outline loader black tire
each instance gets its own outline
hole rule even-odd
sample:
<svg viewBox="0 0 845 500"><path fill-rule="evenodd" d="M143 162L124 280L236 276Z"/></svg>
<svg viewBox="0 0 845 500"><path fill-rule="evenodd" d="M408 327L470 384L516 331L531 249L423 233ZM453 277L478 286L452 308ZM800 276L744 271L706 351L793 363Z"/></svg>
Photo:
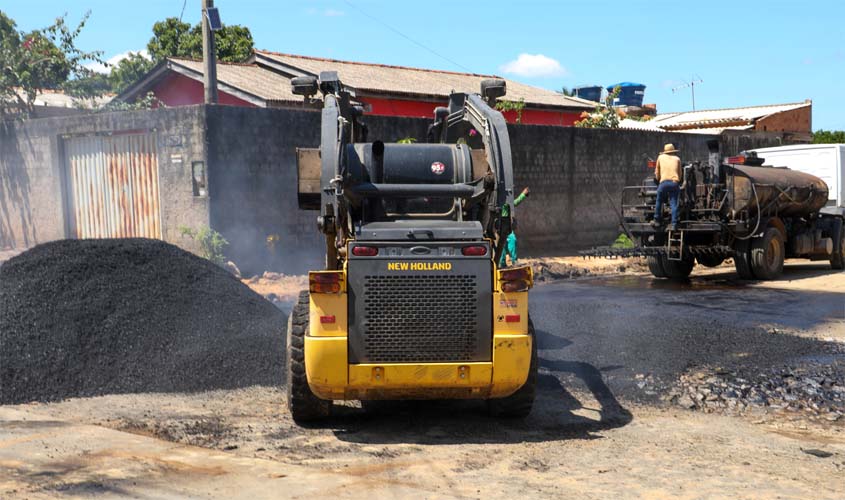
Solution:
<svg viewBox="0 0 845 500"><path fill-rule="evenodd" d="M309 291L301 291L288 319L287 335L288 379L288 408L295 423L303 423L327 417L331 414L332 402L320 399L312 392L308 384L305 368L305 351L304 338L309 329Z"/></svg>
<svg viewBox="0 0 845 500"><path fill-rule="evenodd" d="M696 257L697 263L703 265L703 266L712 268L717 267L723 263L725 259L723 255L713 255L703 254Z"/></svg>
<svg viewBox="0 0 845 500"><path fill-rule="evenodd" d="M835 270L840 270L845 269L845 225L843 225L842 231L842 235L838 253L836 251L831 255L830 262L831 268Z"/></svg>
<svg viewBox="0 0 845 500"><path fill-rule="evenodd" d="M647 258L647 264L650 271L654 277L659 278L664 278L668 277L663 267L661 255L648 255Z"/></svg>
<svg viewBox="0 0 845 500"><path fill-rule="evenodd" d="M488 413L493 417L516 418L524 418L528 416L532 409L536 393L537 377L539 367L537 349L538 351L537 340L532 322L529 316L528 321L528 332L531 337L531 357L528 376L526 381L521 388L511 395L506 397L487 400L487 405Z"/></svg>
<svg viewBox="0 0 845 500"><path fill-rule="evenodd" d="M668 278L677 281L682 281L687 279L691 273L695 264L694 260L690 255L685 255L682 260L669 260L665 255L661 259L663 268Z"/></svg>
<svg viewBox="0 0 845 500"><path fill-rule="evenodd" d="M751 244L751 266L754 274L758 279L767 280L775 279L781 275L783 270L785 254L785 248L783 236L777 228L769 227L764 233L762 237L752 239Z"/></svg>
<svg viewBox="0 0 845 500"><path fill-rule="evenodd" d="M738 240L735 245L734 252L734 262L737 273L741 279L748 280L753 280L756 278L751 265L750 245L748 240Z"/></svg>

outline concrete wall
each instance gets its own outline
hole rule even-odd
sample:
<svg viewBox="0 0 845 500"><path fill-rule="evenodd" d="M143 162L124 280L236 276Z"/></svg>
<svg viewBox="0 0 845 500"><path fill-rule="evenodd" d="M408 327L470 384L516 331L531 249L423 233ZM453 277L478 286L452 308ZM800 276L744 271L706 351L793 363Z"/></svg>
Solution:
<svg viewBox="0 0 845 500"><path fill-rule="evenodd" d="M208 224L208 199L194 197L191 176L191 161L205 161L205 109L198 106L145 111L105 113L31 120L0 125L0 248L25 248L43 242L67 237L69 229L66 214L65 164L63 156L63 137L101 133L150 131L155 135L158 151L163 239L181 244L180 226L197 227Z"/></svg>
<svg viewBox="0 0 845 500"><path fill-rule="evenodd" d="M317 213L298 210L297 200L296 147L319 147L320 112L277 109L256 109L220 106L207 108L207 134L211 225L230 242L228 253L245 274L270 269L287 273L302 272L323 262L323 239L316 228ZM277 242L268 241L269 237L277 237Z"/></svg>
<svg viewBox="0 0 845 500"><path fill-rule="evenodd" d="M197 228L209 225L229 239L228 255L247 273L268 269L290 273L302 272L323 262L324 243L316 228L317 213L297 210L295 147L318 147L320 113L305 110L188 106L147 111L111 113L33 120L0 128L0 247L24 247L67 236L62 149L63 135L152 130L158 146L163 239L196 251L196 245L179 233L182 226ZM528 185L533 194L518 210L520 250L526 254L569 251L610 242L619 233L617 211L621 187L639 183L649 172L644 155L654 157L667 141L676 144L684 160L707 159L706 140L715 136L621 130L562 128L550 126L510 125L517 190ZM428 119L372 116L367 118L370 140L395 141L409 136L424 142ZM781 144L783 134L744 132L722 137L724 154L733 154L743 149ZM209 196L194 196L191 175L192 162L203 162L207 167Z"/></svg>

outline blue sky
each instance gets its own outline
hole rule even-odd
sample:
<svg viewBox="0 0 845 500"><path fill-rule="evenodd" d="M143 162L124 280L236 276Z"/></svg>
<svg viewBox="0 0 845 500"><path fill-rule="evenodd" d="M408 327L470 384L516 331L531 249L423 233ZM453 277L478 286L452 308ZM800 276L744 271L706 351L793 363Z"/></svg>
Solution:
<svg viewBox="0 0 845 500"><path fill-rule="evenodd" d="M625 80L647 84L645 101L656 103L660 112L691 110L690 91L672 92L672 88L692 78L704 80L696 89L696 107L700 109L814 100L813 129L845 129L842 88L845 80L845 2L839 1L648 1L439 1L411 2L368 0L313 0L282 2L247 0L215 0L225 24L243 24L251 29L257 48L313 56L501 75L550 89L587 84L607 85ZM130 50L143 50L151 35L152 23L181 13L184 0L148 0L136 3L114 0L74 0L70 1L1 0L0 7L25 30L47 25L54 16L67 12L70 21L76 22L87 9L93 12L79 42L84 49L103 49L106 59ZM195 23L199 18L200 0L188 0L183 19ZM405 37L379 23L395 28Z"/></svg>

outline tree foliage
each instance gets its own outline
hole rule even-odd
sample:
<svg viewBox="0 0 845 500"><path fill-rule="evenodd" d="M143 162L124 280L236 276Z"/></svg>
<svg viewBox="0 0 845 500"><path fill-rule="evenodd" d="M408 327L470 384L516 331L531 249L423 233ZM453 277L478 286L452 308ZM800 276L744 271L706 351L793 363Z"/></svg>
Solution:
<svg viewBox="0 0 845 500"><path fill-rule="evenodd" d="M513 111L517 114L515 119L516 123L521 123L522 115L525 105L524 99L520 98L518 101L504 100L500 100L496 102L495 108L500 111L505 112L509 111Z"/></svg>
<svg viewBox="0 0 845 500"><path fill-rule="evenodd" d="M58 18L49 26L26 33L18 30L14 21L0 11L0 119L13 115L26 116L32 112L35 100L38 94L47 89L60 89L70 77L90 76L89 71L83 64L90 61L102 63L100 51L86 52L76 47L76 41L90 14L86 13L76 28L71 28L66 24L64 16Z"/></svg>
<svg viewBox="0 0 845 500"><path fill-rule="evenodd" d="M835 131L819 130L813 133L813 143L818 144L845 144L845 131Z"/></svg>
<svg viewBox="0 0 845 500"><path fill-rule="evenodd" d="M138 80L144 75L151 70L154 65L152 61L140 53L134 52L130 52L127 56L111 67L111 70L108 79L111 90L116 93L120 93L130 85Z"/></svg>
<svg viewBox="0 0 845 500"><path fill-rule="evenodd" d="M173 16L162 21L156 22L153 27L153 35L147 46L148 51L154 62L158 62L169 57L180 57L194 59L202 59L202 28L200 22L193 27ZM217 59L224 62L242 62L251 56L254 44L250 30L244 26L236 25L224 25L221 30L215 32L215 39Z"/></svg>

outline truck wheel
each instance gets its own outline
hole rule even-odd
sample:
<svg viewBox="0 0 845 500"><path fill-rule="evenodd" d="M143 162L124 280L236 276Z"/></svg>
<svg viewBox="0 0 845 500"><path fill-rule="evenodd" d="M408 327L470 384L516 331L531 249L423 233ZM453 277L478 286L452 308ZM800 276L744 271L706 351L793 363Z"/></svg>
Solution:
<svg viewBox="0 0 845 500"><path fill-rule="evenodd" d="M532 344L531 351L531 357L528 377L524 385L513 394L506 397L487 400L488 411L490 415L495 417L516 418L524 418L530 414L535 399L538 367L537 341L532 321L529 316L528 321L528 332L531 337Z"/></svg>
<svg viewBox="0 0 845 500"><path fill-rule="evenodd" d="M738 240L734 250L734 262L737 273L741 279L750 280L755 279L751 264L750 247L748 240Z"/></svg>
<svg viewBox="0 0 845 500"><path fill-rule="evenodd" d="M696 261L703 266L712 268L720 265L725 261L724 256L720 255L712 255L704 254L696 257Z"/></svg>
<svg viewBox="0 0 845 500"><path fill-rule="evenodd" d="M329 416L332 402L320 399L312 392L308 384L305 368L304 343L304 338L309 328L309 291L301 291L297 302L293 308L289 317L287 330L288 384L288 407L294 421L298 423L311 421Z"/></svg>
<svg viewBox="0 0 845 500"><path fill-rule="evenodd" d="M759 279L768 280L777 278L783 271L785 253L784 242L780 232L777 228L769 227L764 233L762 237L752 239L751 246L751 264L754 275Z"/></svg>
<svg viewBox="0 0 845 500"><path fill-rule="evenodd" d="M689 276L694 266L695 262L691 256L686 256L681 260L669 260L665 255L661 259L663 268L665 271L668 278L674 280L679 281L686 280Z"/></svg>
<svg viewBox="0 0 845 500"><path fill-rule="evenodd" d="M840 248L839 252L835 252L831 255L830 262L831 268L836 270L840 270L845 269L845 226L843 226L842 233L843 233L840 244L839 248Z"/></svg>
<svg viewBox="0 0 845 500"><path fill-rule="evenodd" d="M657 255L648 255L647 258L647 264L650 271L654 277L661 278L666 278L667 275L663 267L661 256Z"/></svg>

